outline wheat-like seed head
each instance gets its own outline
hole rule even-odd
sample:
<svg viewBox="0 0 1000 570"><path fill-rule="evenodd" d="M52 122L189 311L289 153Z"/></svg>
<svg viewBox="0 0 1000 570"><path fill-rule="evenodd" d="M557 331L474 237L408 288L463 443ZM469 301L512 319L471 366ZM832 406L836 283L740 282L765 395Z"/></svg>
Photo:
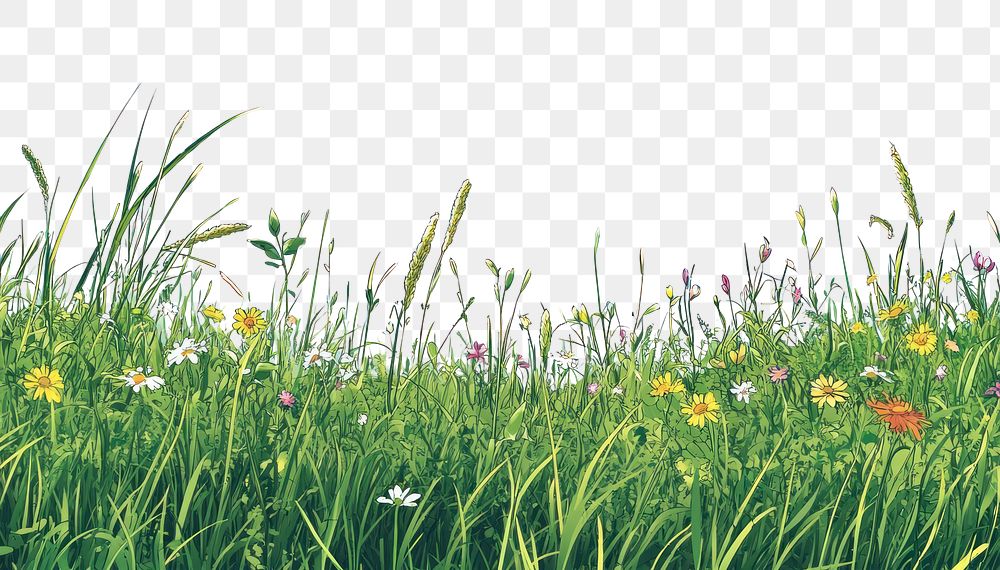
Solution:
<svg viewBox="0 0 1000 570"><path fill-rule="evenodd" d="M544 309L541 316L540 325L540 335L539 339L541 351L543 359L548 353L551 345L552 333L552 327L550 314L548 309Z"/></svg>
<svg viewBox="0 0 1000 570"><path fill-rule="evenodd" d="M917 205L916 199L908 173L894 145L891 145L891 156L895 166L899 182L902 188L904 201L908 209L910 217L918 229L922 226L923 220L920 216Z"/></svg>
<svg viewBox="0 0 1000 570"><path fill-rule="evenodd" d="M471 190L471 184L469 180L465 180L454 200L452 208L451 215L446 233L441 249L442 252L446 251L452 243L458 228L458 225L464 213L468 196Z"/></svg>
<svg viewBox="0 0 1000 570"><path fill-rule="evenodd" d="M176 249L187 243L188 247L196 244L224 237L247 230L250 226L244 223L221 224L210 228L193 236L190 240L182 239L164 247L164 249Z"/></svg>
<svg viewBox="0 0 1000 570"><path fill-rule="evenodd" d="M404 310L408 308L412 302L415 293L415 289L424 265L429 254L439 218L439 214L435 213L430 219L428 224L425 229L421 240L417 247L414 251L411 259L408 272L404 280L404 293L403 306Z"/></svg>
<svg viewBox="0 0 1000 570"><path fill-rule="evenodd" d="M21 146L22 153L29 164L35 177L41 191L45 203L48 204L49 200L49 187L45 173L41 163L27 144Z"/></svg>

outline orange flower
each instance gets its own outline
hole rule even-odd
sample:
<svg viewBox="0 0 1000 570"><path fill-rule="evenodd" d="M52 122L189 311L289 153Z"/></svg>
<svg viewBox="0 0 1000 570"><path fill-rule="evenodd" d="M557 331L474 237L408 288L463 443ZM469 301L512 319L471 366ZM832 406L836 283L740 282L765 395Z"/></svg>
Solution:
<svg viewBox="0 0 1000 570"><path fill-rule="evenodd" d="M908 431L918 441L922 438L921 429L929 424L924 414L915 410L911 404L903 400L891 397L886 394L882 394L887 400L883 402L873 399L866 401L867 405L877 414L879 418L886 423L891 431L901 434Z"/></svg>

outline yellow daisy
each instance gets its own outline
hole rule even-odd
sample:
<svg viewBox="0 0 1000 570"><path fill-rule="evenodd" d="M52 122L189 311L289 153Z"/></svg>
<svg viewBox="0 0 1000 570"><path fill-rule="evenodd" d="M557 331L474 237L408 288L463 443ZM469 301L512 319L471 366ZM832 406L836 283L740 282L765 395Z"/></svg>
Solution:
<svg viewBox="0 0 1000 570"><path fill-rule="evenodd" d="M860 322L855 322L850 328L851 333L856 334L860 333L864 331L864 325Z"/></svg>
<svg viewBox="0 0 1000 570"><path fill-rule="evenodd" d="M202 310L202 314L209 319L216 323L220 322L224 319L224 315L223 311L213 305L207 307Z"/></svg>
<svg viewBox="0 0 1000 570"><path fill-rule="evenodd" d="M719 421L721 407L717 402L713 393L709 392L703 395L695 393L689 403L681 408L680 412L689 416L687 423L692 426L704 428L706 421L715 423Z"/></svg>
<svg viewBox="0 0 1000 570"><path fill-rule="evenodd" d="M974 323L978 321L980 317L979 311L972 309L967 312L966 315L967 319L972 323Z"/></svg>
<svg viewBox="0 0 1000 570"><path fill-rule="evenodd" d="M57 370L48 366L44 365L43 366L32 368L29 372L25 374L22 383L25 388L29 390L34 390L33 399L39 399L44 396L48 402L57 403L61 402L61 392L65 387L62 378Z"/></svg>
<svg viewBox="0 0 1000 570"><path fill-rule="evenodd" d="M922 356L926 356L935 350L937 338L936 333L926 324L921 324L906 335L905 339L907 344L907 347Z"/></svg>
<svg viewBox="0 0 1000 570"><path fill-rule="evenodd" d="M826 405L835 408L838 403L844 403L847 399L847 383L832 376L828 377L820 374L819 378L812 382L810 394L812 401L818 405L821 409Z"/></svg>
<svg viewBox="0 0 1000 570"><path fill-rule="evenodd" d="M670 372L667 372L652 381L652 389L649 395L658 397L670 394L684 392L686 389L683 383L678 379L673 379Z"/></svg>
<svg viewBox="0 0 1000 570"><path fill-rule="evenodd" d="M952 281L952 274L949 272L947 272L942 275L942 281L947 284L950 284Z"/></svg>
<svg viewBox="0 0 1000 570"><path fill-rule="evenodd" d="M881 309L878 313L878 319L881 321L888 321L899 317L905 312L908 306L906 299L900 299L895 302L887 309Z"/></svg>
<svg viewBox="0 0 1000 570"><path fill-rule="evenodd" d="M267 324L267 322L263 315L262 311L254 307L246 309L241 308L236 310L234 316L233 329L239 333L244 337L251 337L264 330Z"/></svg>

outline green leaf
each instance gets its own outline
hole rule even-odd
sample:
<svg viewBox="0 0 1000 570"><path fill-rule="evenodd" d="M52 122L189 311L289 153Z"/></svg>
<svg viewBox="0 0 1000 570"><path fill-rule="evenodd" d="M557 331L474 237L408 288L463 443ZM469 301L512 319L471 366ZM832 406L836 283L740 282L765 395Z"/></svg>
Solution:
<svg viewBox="0 0 1000 570"><path fill-rule="evenodd" d="M263 251L267 257L277 261L281 261L281 255L275 246L269 242L262 240L255 240L248 240L253 246Z"/></svg>
<svg viewBox="0 0 1000 570"><path fill-rule="evenodd" d="M526 406L526 402L522 402L518 408L514 410L509 419L504 430L504 435L506 439L512 440L516 439L522 428Z"/></svg>
<svg viewBox="0 0 1000 570"><path fill-rule="evenodd" d="M269 231L273 237L277 237L280 232L280 222L274 209L271 209L269 213L268 226Z"/></svg>
<svg viewBox="0 0 1000 570"><path fill-rule="evenodd" d="M295 255L300 247L306 242L305 238L299 237L294 237L296 238L291 238L284 242L283 247L283 254L287 256Z"/></svg>

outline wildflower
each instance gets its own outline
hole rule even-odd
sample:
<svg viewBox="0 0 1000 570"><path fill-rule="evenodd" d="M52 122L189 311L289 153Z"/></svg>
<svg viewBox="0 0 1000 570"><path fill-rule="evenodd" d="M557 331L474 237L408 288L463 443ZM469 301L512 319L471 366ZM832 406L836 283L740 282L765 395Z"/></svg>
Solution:
<svg viewBox="0 0 1000 570"><path fill-rule="evenodd" d="M729 357L731 362L736 365L742 364L745 360L747 351L745 343L738 347L738 350L731 350L729 353Z"/></svg>
<svg viewBox="0 0 1000 570"><path fill-rule="evenodd" d="M770 256L772 252L770 247L768 237L763 237L764 243L760 246L759 251L759 259L762 264L767 261Z"/></svg>
<svg viewBox="0 0 1000 570"><path fill-rule="evenodd" d="M842 380L835 379L832 375L828 377L820 374L819 378L812 382L810 394L812 400L821 409L826 405L835 408L838 403L844 403L847 399L847 383Z"/></svg>
<svg viewBox="0 0 1000 570"><path fill-rule="evenodd" d="M173 319L178 314L179 310L175 304L168 302L162 302L154 308L154 315L163 317L167 320Z"/></svg>
<svg viewBox="0 0 1000 570"><path fill-rule="evenodd" d="M729 277L723 273L722 280L721 284L722 290L728 297L731 291L731 285Z"/></svg>
<svg viewBox="0 0 1000 570"><path fill-rule="evenodd" d="M730 390L735 396L737 401L742 401L746 403L749 403L751 395L757 392L756 388L749 380L738 384L735 382Z"/></svg>
<svg viewBox="0 0 1000 570"><path fill-rule="evenodd" d="M950 351L955 353L959 352L959 347L954 340L948 339L944 344L944 348Z"/></svg>
<svg viewBox="0 0 1000 570"><path fill-rule="evenodd" d="M970 323L974 323L978 321L980 316L979 312L973 308L966 313L966 317Z"/></svg>
<svg viewBox="0 0 1000 570"><path fill-rule="evenodd" d="M333 360L333 355L327 350L323 349L318 346L314 345L306 352L303 363L303 368L307 369L313 366L319 365L325 362L329 362Z"/></svg>
<svg viewBox="0 0 1000 570"><path fill-rule="evenodd" d="M887 357L883 354L879 352L875 352L874 357L875 360L881 362L885 362L887 361Z"/></svg>
<svg viewBox="0 0 1000 570"><path fill-rule="evenodd" d="M105 312L100 316L99 321L99 325L113 325L114 322L109 313Z"/></svg>
<svg viewBox="0 0 1000 570"><path fill-rule="evenodd" d="M879 309L878 316L879 321L887 321L895 319L902 315L906 310L908 305L905 298L896 301L887 309Z"/></svg>
<svg viewBox="0 0 1000 570"><path fill-rule="evenodd" d="M474 341L471 348L467 354L467 360L478 362L485 362L486 356L486 345L477 341Z"/></svg>
<svg viewBox="0 0 1000 570"><path fill-rule="evenodd" d="M769 367L768 371L770 378L771 382L776 384L781 383L788 379L788 375L789 369L786 367L782 367L777 365Z"/></svg>
<svg viewBox="0 0 1000 570"><path fill-rule="evenodd" d="M947 284L950 284L952 281L952 273L950 272L945 272L942 276L942 281Z"/></svg>
<svg viewBox="0 0 1000 570"><path fill-rule="evenodd" d="M926 324L921 324L906 335L905 339L907 343L907 347L922 356L929 354L934 351L937 339L935 332Z"/></svg>
<svg viewBox="0 0 1000 570"><path fill-rule="evenodd" d="M929 423L922 412L915 411L911 403L892 397L888 397L884 402L871 399L865 403L877 414L879 418L886 423L891 431L901 434L908 431L918 442L921 438L920 430Z"/></svg>
<svg viewBox="0 0 1000 570"><path fill-rule="evenodd" d="M396 507L417 507L416 501L421 498L421 495L416 493L410 493L410 488L401 489L399 485L396 485L387 491L388 497L381 496L377 498L377 502Z"/></svg>
<svg viewBox="0 0 1000 570"><path fill-rule="evenodd" d="M690 416L687 422L689 425L703 428L707 420L714 423L719 421L720 416L719 411L721 408L715 398L714 393L708 392L706 395L694 394L690 402L681 408L680 413Z"/></svg>
<svg viewBox="0 0 1000 570"><path fill-rule="evenodd" d="M520 326L522 329L527 331L532 323L528 315L523 313L520 317Z"/></svg>
<svg viewBox="0 0 1000 570"><path fill-rule="evenodd" d="M696 285L692 285L689 291L689 300L693 300L701 295L701 290L700 286Z"/></svg>
<svg viewBox="0 0 1000 570"><path fill-rule="evenodd" d="M682 272L682 281L685 286L689 286L690 277L690 273L688 269L684 268Z"/></svg>
<svg viewBox="0 0 1000 570"><path fill-rule="evenodd" d="M793 293L793 304L797 304L801 302L802 298L802 294L801 287L795 287Z"/></svg>
<svg viewBox="0 0 1000 570"><path fill-rule="evenodd" d="M598 383L591 383L587 385L587 393L592 396L597 394L599 390L600 387Z"/></svg>
<svg viewBox="0 0 1000 570"><path fill-rule="evenodd" d="M983 256L981 252L977 251L972 260L973 266L976 271L983 271L987 273L991 272L995 267L995 263L989 256Z"/></svg>
<svg viewBox="0 0 1000 570"><path fill-rule="evenodd" d="M224 320L225 316L222 310L214 305L209 305L211 306L206 307L201 311L204 316L213 322L218 323Z"/></svg>
<svg viewBox="0 0 1000 570"><path fill-rule="evenodd" d="M65 387L62 378L57 370L46 365L32 368L29 372L24 375L22 382L23 386L28 390L34 390L33 399L37 400L44 396L47 401L51 403L58 403L62 400L61 392Z"/></svg>
<svg viewBox="0 0 1000 570"><path fill-rule="evenodd" d="M875 366L866 366L863 371L858 376L870 380L880 379L886 382L892 382L888 377L888 372L879 369Z"/></svg>
<svg viewBox="0 0 1000 570"><path fill-rule="evenodd" d="M868 276L866 280L866 284L869 285L875 284L877 282L878 278L877 274L872 273Z"/></svg>
<svg viewBox="0 0 1000 570"><path fill-rule="evenodd" d="M298 317L294 315L288 315L285 320L286 325L290 327L292 327L296 325L299 321Z"/></svg>
<svg viewBox="0 0 1000 570"><path fill-rule="evenodd" d="M622 386L618 385L616 385L612 390L612 395L619 396L624 394L624 390Z"/></svg>
<svg viewBox="0 0 1000 570"><path fill-rule="evenodd" d="M530 364L524 360L522 355L518 354L517 357L517 367L522 369L526 369L530 368Z"/></svg>
<svg viewBox="0 0 1000 570"><path fill-rule="evenodd" d="M620 344L624 344L626 340L628 335L628 330L624 327L619 327L618 331L620 340Z"/></svg>
<svg viewBox="0 0 1000 570"><path fill-rule="evenodd" d="M156 390L164 384L163 378L152 375L152 369L147 367L138 367L134 369L126 371L124 376L119 378L124 381L123 388L130 388L137 394L141 389L145 388L152 391Z"/></svg>
<svg viewBox="0 0 1000 570"><path fill-rule="evenodd" d="M923 277L924 282L928 282L932 280L933 276L932 272L929 270L927 270L924 275L924 279Z"/></svg>
<svg viewBox="0 0 1000 570"><path fill-rule="evenodd" d="M291 409L296 403L296 399L292 393L286 390L284 390L278 394L279 405L287 409Z"/></svg>
<svg viewBox="0 0 1000 570"><path fill-rule="evenodd" d="M985 391L984 396L994 396L1000 399L1000 381L997 381L994 386L992 386ZM36 399L38 397L36 393Z"/></svg>
<svg viewBox="0 0 1000 570"><path fill-rule="evenodd" d="M367 423L368 419L368 415L364 413L359 413L357 421L360 426L364 426Z"/></svg>
<svg viewBox="0 0 1000 570"><path fill-rule="evenodd" d="M709 364L712 368L725 369L726 365L722 359L718 358L713 358L709 360Z"/></svg>
<svg viewBox="0 0 1000 570"><path fill-rule="evenodd" d="M570 350L566 350L564 351L559 351L556 360L556 364L557 368L576 369L578 364L578 360Z"/></svg>
<svg viewBox="0 0 1000 570"><path fill-rule="evenodd" d="M675 393L681 393L686 391L685 385L679 378L675 380L669 371L662 375L653 379L651 383L653 388L650 392L651 396L659 397Z"/></svg>
<svg viewBox="0 0 1000 570"><path fill-rule="evenodd" d="M850 332L853 334L858 334L864 331L864 325L860 322L854 322L850 328Z"/></svg>
<svg viewBox="0 0 1000 570"><path fill-rule="evenodd" d="M253 306L248 309L240 308L236 310L234 316L233 329L245 338L251 337L264 330L268 323L265 318L262 311Z"/></svg>
<svg viewBox="0 0 1000 570"><path fill-rule="evenodd" d="M175 342L172 350L168 353L167 358L168 365L173 366L181 363L185 360L197 365L199 359L198 353L206 352L207 348L204 342L196 342L190 338L186 338L180 343Z"/></svg>
<svg viewBox="0 0 1000 570"><path fill-rule="evenodd" d="M572 309L573 319L585 324L589 324L589 314L585 306L581 305L580 309L578 309L574 306Z"/></svg>
<svg viewBox="0 0 1000 570"><path fill-rule="evenodd" d="M943 364L936 369L935 377L938 381L942 381L946 376L948 372L948 367Z"/></svg>

